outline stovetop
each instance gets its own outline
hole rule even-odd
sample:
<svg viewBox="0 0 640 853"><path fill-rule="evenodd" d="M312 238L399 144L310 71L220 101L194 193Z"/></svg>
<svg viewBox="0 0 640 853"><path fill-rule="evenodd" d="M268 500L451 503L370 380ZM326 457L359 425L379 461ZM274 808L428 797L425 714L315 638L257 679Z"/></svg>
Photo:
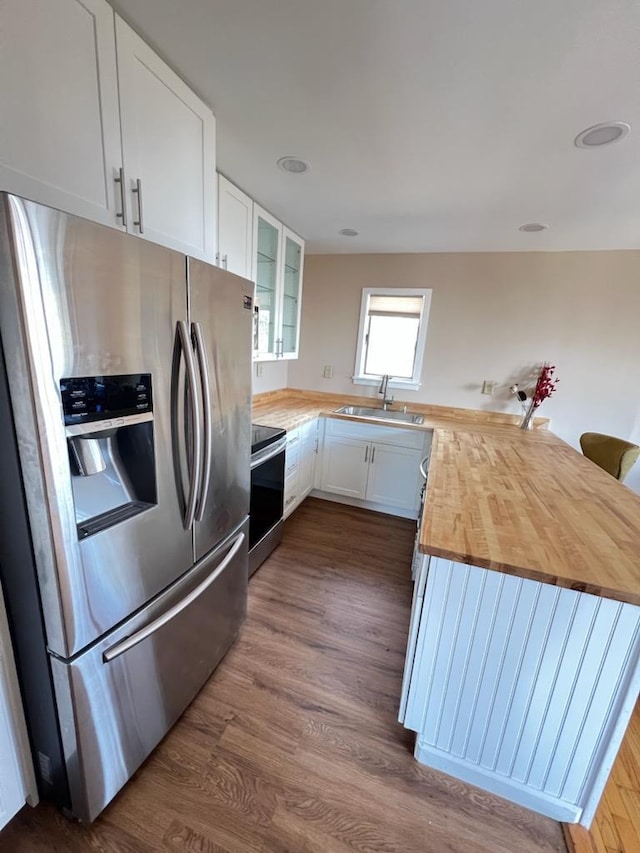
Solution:
<svg viewBox="0 0 640 853"><path fill-rule="evenodd" d="M252 424L251 445L251 454L263 449L287 434L284 429L256 424Z"/></svg>

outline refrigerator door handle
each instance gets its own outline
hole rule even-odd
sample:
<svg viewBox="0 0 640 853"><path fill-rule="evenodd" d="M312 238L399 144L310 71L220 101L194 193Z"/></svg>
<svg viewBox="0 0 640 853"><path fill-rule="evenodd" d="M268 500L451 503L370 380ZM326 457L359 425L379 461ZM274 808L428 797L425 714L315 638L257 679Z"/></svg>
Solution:
<svg viewBox="0 0 640 853"><path fill-rule="evenodd" d="M192 333L195 343L201 383L203 404L204 444L202 480L199 492L199 497L195 520L202 521L209 490L212 459L212 417L211 380L202 327L200 322L192 323Z"/></svg>
<svg viewBox="0 0 640 853"><path fill-rule="evenodd" d="M185 362L186 381L191 409L192 455L190 470L189 494L187 498L183 521L183 526L187 530L192 527L195 517L199 487L202 471L202 442L200 402L198 390L195 360L186 321L177 321L178 335Z"/></svg>
<svg viewBox="0 0 640 853"><path fill-rule="evenodd" d="M213 572L180 601L142 628L103 652L103 663L109 663L160 629L191 604L220 576L235 557L245 538L245 533L241 532L235 539L231 548L226 556Z"/></svg>

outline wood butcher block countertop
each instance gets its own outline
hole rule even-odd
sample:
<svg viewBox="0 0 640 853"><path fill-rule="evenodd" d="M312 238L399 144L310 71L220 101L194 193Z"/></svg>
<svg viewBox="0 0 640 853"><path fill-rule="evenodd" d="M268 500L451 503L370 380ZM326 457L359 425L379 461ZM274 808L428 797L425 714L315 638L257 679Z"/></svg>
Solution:
<svg viewBox="0 0 640 853"><path fill-rule="evenodd" d="M640 605L640 496L628 489L545 428L523 431L517 428L517 416L486 412L410 404L410 410L425 413L425 423L415 429L434 429L427 490L419 548L424 553ZM333 408L353 403L367 406L367 399L287 390L254 398L253 421L291 429L319 415L334 415ZM406 429L408 424L395 424Z"/></svg>

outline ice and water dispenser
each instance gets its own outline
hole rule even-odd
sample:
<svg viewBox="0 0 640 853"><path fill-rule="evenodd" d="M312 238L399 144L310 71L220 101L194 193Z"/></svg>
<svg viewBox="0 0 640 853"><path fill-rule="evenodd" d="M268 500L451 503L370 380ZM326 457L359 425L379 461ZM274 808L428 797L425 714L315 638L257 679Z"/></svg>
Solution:
<svg viewBox="0 0 640 853"><path fill-rule="evenodd" d="M75 512L79 539L83 539L122 521L156 504L157 497L154 444L152 383L150 374L66 378L60 381L66 435L68 444Z"/></svg>

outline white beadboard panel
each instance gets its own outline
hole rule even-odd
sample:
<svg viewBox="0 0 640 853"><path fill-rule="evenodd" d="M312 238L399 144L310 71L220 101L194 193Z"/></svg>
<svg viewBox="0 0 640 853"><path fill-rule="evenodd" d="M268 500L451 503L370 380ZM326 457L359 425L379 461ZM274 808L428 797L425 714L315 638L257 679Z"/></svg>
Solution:
<svg viewBox="0 0 640 853"><path fill-rule="evenodd" d="M605 745L601 743L615 723L621 696L631 680L629 673L633 670L639 656L638 607L622 603L620 615L609 643L601 666L593 670L593 686L580 714L576 714L576 721L579 734L575 743L573 759L569 766L562 790L562 798L572 800L583 799L588 780L588 775L596 761L598 747ZM590 756L583 747L583 743L595 745ZM636 676L634 690L636 699L638 694L638 684ZM613 606L616 602L606 602Z"/></svg>
<svg viewBox="0 0 640 853"><path fill-rule="evenodd" d="M640 607L437 558L431 558L408 693L404 725L416 731L423 755L440 756L443 762L468 769L468 774L500 780L500 786L537 793L542 802L555 801L575 816L607 778L604 769L619 746L626 723L621 725L621 714L630 714L638 688L637 662L640 644Z"/></svg>
<svg viewBox="0 0 640 853"><path fill-rule="evenodd" d="M491 681L482 681L477 713L470 717L468 743L466 749L460 753L476 763L484 756L484 764L494 770L500 746L503 742L507 726L517 724L517 714L510 716L509 709L518 709L526 703L526 686L521 677L522 672L533 672L537 659L528 645L540 595L547 590L529 586L521 579L514 579L504 576L500 599L494 621L490 627L491 632L490 661L494 662L490 670L495 674ZM513 580L519 581L514 586Z"/></svg>

